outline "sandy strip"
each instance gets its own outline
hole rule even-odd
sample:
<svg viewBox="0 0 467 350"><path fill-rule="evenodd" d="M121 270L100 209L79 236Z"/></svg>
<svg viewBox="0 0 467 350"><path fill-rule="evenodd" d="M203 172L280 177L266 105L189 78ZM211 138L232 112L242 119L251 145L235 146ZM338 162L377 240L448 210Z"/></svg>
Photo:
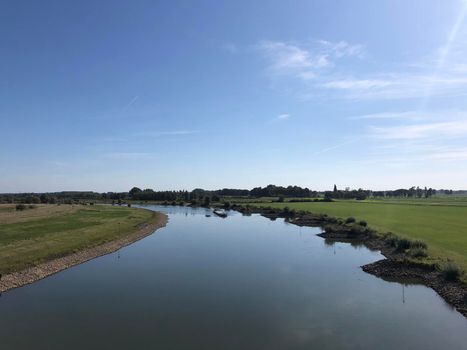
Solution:
<svg viewBox="0 0 467 350"><path fill-rule="evenodd" d="M139 230L127 236L101 245L96 247L85 249L76 253L49 261L27 269L2 276L0 282L0 293L29 284L71 267L85 262L98 257L112 253L145 237L151 234L156 230L165 226L168 221L167 215L160 213L155 213L156 217L155 222L149 224L147 223L141 224Z"/></svg>

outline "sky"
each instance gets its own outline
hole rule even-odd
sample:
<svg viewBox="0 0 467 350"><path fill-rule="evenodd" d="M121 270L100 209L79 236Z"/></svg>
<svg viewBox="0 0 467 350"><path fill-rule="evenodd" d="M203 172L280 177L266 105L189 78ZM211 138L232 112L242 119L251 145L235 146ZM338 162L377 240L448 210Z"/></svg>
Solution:
<svg viewBox="0 0 467 350"><path fill-rule="evenodd" d="M250 188L271 184L304 186L317 190L330 190L335 183L340 188L390 189L418 186L467 190L467 0L410 0L206 1L92 1L46 0L42 1L0 0L0 192L36 192L70 190L126 191L135 186L160 190L239 188Z"/></svg>

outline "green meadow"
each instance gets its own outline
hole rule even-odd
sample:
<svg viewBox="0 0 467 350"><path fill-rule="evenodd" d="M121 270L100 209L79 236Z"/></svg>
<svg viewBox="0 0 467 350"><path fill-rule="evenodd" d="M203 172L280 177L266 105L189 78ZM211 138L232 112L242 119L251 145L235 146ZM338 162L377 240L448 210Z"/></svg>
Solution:
<svg viewBox="0 0 467 350"><path fill-rule="evenodd" d="M22 211L16 211L13 205L0 205L0 273L4 274L22 269L87 248L94 247L109 241L117 239L137 231L139 223L150 223L157 219L157 214L146 210L125 207L97 205L93 206L69 205L40 205L35 208Z"/></svg>
<svg viewBox="0 0 467 350"><path fill-rule="evenodd" d="M250 205L263 206L269 206L279 208L288 207L292 209L326 214L337 217L346 218L351 216L359 220L365 220L373 228L381 232L392 232L407 238L423 240L428 246L429 255L438 260L452 259L467 272L467 200L450 200L433 198L428 200L393 200L356 201L352 200L329 202L267 203L263 202L249 203Z"/></svg>

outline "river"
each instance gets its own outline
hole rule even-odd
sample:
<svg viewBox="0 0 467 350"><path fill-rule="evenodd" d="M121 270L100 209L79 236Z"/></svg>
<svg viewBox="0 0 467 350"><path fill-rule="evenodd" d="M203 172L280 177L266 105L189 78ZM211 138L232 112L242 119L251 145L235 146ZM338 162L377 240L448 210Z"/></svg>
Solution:
<svg viewBox="0 0 467 350"><path fill-rule="evenodd" d="M166 227L118 252L89 261L32 284L3 294L0 299L0 349L204 349L269 349L467 349L467 320L443 301L434 291L423 286L388 282L363 272L359 266L384 258L380 253L345 243L328 244L317 235L319 228L297 227L280 219L272 221L257 215L245 216L231 211L226 219L213 215L210 209L182 207L145 206L168 214L169 221Z"/></svg>

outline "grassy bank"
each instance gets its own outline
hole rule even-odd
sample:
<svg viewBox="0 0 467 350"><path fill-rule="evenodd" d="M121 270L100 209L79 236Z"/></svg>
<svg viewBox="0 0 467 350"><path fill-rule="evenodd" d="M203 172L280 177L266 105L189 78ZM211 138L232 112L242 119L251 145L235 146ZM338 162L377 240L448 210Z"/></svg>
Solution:
<svg viewBox="0 0 467 350"><path fill-rule="evenodd" d="M431 201L416 201L409 203L390 201L350 201L322 202L284 203L249 203L249 205L268 206L279 208L289 207L290 209L303 210L315 213L320 213L343 218L354 217L358 220L365 220L373 228L381 232L393 232L406 238L423 240L428 246L428 253L436 259L444 260L450 259L467 271L467 203L461 202L454 206L452 202L447 203Z"/></svg>
<svg viewBox="0 0 467 350"><path fill-rule="evenodd" d="M159 219L157 214L146 210L124 207L117 207L97 205L93 206L69 205L39 205L34 208L21 211L15 210L15 205L0 205L0 273L4 274L16 271L88 248L94 247L136 232L142 224L150 224Z"/></svg>

